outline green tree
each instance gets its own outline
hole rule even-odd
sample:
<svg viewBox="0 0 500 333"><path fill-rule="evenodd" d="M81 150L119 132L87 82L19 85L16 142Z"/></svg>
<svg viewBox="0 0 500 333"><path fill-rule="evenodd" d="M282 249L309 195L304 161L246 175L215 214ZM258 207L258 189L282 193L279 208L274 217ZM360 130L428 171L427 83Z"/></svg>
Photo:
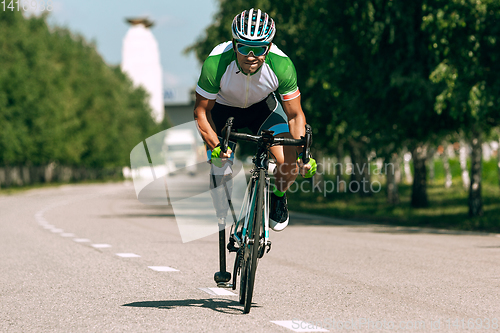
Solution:
<svg viewBox="0 0 500 333"><path fill-rule="evenodd" d="M297 70L303 105L308 121L316 132L315 145L332 154L337 152L339 145L345 145L355 162L362 168L367 162L367 153L375 148L381 157L388 158L403 146L408 146L413 151L416 173L411 204L417 207L427 206L425 156L416 152L423 151L427 142L451 126L448 112L436 114L433 107L435 99L439 91L439 85L430 81L429 76L440 60L428 47L429 32L421 30L423 9L429 0L412 1L360 0L352 2L336 2L324 0L309 0L300 2L289 0L276 2L261 1L255 5L268 12L276 20L277 32L274 42L293 60ZM207 28L205 35L188 50L196 50L198 58L202 61L215 44L231 38L229 29L232 17L247 6L243 1L220 1L220 10L211 26ZM370 175L354 174L358 181Z"/></svg>
<svg viewBox="0 0 500 333"><path fill-rule="evenodd" d="M471 181L469 193L469 215L474 216L482 215L483 211L481 192L481 144L490 131L500 123L500 80L498 76L500 69L500 24L500 1L496 0L454 0L450 1L436 1L436 7L427 9L428 13L425 18L424 28L432 33L431 46L434 51L441 61L431 75L432 81L444 83L445 87L437 98L435 107L438 114L449 110L451 116L460 121L457 130L462 131L470 138L472 148L471 161Z"/></svg>
<svg viewBox="0 0 500 333"><path fill-rule="evenodd" d="M41 166L54 162L60 165L85 167L99 169L120 167L128 164L128 159L131 149L139 142L159 129L151 117L151 110L146 102L147 96L144 90L134 88L131 81L116 67L107 65L96 51L95 45L64 28L55 27L48 29L45 16L26 19L18 12L0 12L0 100L0 166L30 165Z"/></svg>

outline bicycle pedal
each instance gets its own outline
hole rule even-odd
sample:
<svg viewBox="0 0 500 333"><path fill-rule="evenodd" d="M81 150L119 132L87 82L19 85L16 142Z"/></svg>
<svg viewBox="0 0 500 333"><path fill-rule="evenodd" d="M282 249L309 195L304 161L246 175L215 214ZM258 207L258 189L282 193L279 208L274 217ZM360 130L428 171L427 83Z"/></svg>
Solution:
<svg viewBox="0 0 500 333"><path fill-rule="evenodd" d="M271 241L268 241L268 244L264 245L266 246L261 246L259 249L259 253L258 257L259 259L263 257L264 253L269 253L269 252L271 248Z"/></svg>
<svg viewBox="0 0 500 333"><path fill-rule="evenodd" d="M227 243L227 248L230 253L233 252L237 252L239 249L239 247L236 247L235 244L235 240L231 237L229 240L228 245Z"/></svg>
<svg viewBox="0 0 500 333"><path fill-rule="evenodd" d="M233 288L233 284L228 282L219 282L218 284L217 282L217 287L222 288Z"/></svg>
<svg viewBox="0 0 500 333"><path fill-rule="evenodd" d="M233 252L238 252L239 248L240 247L235 247L234 244L232 244L228 243L227 248L230 253Z"/></svg>
<svg viewBox="0 0 500 333"><path fill-rule="evenodd" d="M234 253L238 252L239 248L235 247L231 247L230 249L228 246L229 253L236 252Z"/></svg>

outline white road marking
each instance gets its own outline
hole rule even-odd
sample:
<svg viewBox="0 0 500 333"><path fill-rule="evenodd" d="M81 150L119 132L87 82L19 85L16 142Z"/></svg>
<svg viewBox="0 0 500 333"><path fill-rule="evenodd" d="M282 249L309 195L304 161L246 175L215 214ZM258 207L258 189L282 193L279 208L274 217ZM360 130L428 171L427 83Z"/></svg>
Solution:
<svg viewBox="0 0 500 333"><path fill-rule="evenodd" d="M36 220L39 224L42 224L47 223L47 222L43 216L44 211L41 211L37 212L34 216Z"/></svg>
<svg viewBox="0 0 500 333"><path fill-rule="evenodd" d="M56 233L61 233L65 231L62 229L56 228L54 228L50 230L51 232Z"/></svg>
<svg viewBox="0 0 500 333"><path fill-rule="evenodd" d="M148 268L149 268L156 271L163 272L170 272L179 271L179 270L166 266L148 266Z"/></svg>
<svg viewBox="0 0 500 333"><path fill-rule="evenodd" d="M65 237L75 237L75 234L71 233L61 233L60 236Z"/></svg>
<svg viewBox="0 0 500 333"><path fill-rule="evenodd" d="M270 321L273 323L281 326L296 332L329 332L329 331L325 329L315 325L312 323L305 322L298 320L293 320L289 321Z"/></svg>
<svg viewBox="0 0 500 333"><path fill-rule="evenodd" d="M92 244L91 246L95 248L108 248L112 247L111 245L107 244Z"/></svg>
<svg viewBox="0 0 500 333"><path fill-rule="evenodd" d="M55 228L55 226L48 224L42 227L45 229L51 229Z"/></svg>
<svg viewBox="0 0 500 333"><path fill-rule="evenodd" d="M141 256L133 253L116 253L117 256L125 258L134 258L139 257Z"/></svg>
<svg viewBox="0 0 500 333"><path fill-rule="evenodd" d="M82 243L86 242L90 242L90 241L89 239L81 238L74 238L76 239L72 239L76 242Z"/></svg>
<svg viewBox="0 0 500 333"><path fill-rule="evenodd" d="M228 290L223 288L219 288L215 287L216 288L197 288L209 294L216 296L236 296L238 295Z"/></svg>

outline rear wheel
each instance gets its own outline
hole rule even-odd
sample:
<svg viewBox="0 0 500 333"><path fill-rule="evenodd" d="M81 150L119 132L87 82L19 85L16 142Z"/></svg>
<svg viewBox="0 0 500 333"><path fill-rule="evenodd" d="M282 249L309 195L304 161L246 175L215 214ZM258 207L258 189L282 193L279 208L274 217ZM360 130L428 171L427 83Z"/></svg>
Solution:
<svg viewBox="0 0 500 333"><path fill-rule="evenodd" d="M253 294L256 270L259 253L260 237L260 228L262 224L264 197L265 174L264 170L260 170L258 186L256 211L254 217L252 232L252 242L248 246L249 255L245 266L247 267L246 274L246 294L244 302L245 304L244 309L244 313L249 313Z"/></svg>

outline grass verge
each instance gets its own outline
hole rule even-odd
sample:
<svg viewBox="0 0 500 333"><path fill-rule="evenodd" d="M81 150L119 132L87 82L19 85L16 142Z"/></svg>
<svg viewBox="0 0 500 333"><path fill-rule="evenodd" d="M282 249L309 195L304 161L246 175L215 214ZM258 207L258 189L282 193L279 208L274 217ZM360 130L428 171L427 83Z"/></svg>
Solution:
<svg viewBox="0 0 500 333"><path fill-rule="evenodd" d="M0 196L5 195L13 195L35 189L52 188L58 187L71 184L93 184L110 183L114 183L121 182L125 180L123 177L107 177L109 178L100 179L86 180L67 182L36 183L28 185L20 186L15 186L4 188L0 188Z"/></svg>
<svg viewBox="0 0 500 333"><path fill-rule="evenodd" d="M468 216L468 192L462 186L460 178L455 178L451 188L445 188L443 179L428 182L428 197L430 205L426 208L414 208L410 207L411 191L411 185L399 184L399 191L401 203L397 206L393 206L387 203L385 187L370 197L361 197L357 194L340 192L322 193L318 191L312 192L312 187L309 183L302 186L301 190L288 194L288 204L291 210L298 212L308 213L332 217L367 221L374 223L403 226L411 226L458 230L477 231L500 233L500 185L486 181L482 183L483 206L484 212L483 216L472 218Z"/></svg>

